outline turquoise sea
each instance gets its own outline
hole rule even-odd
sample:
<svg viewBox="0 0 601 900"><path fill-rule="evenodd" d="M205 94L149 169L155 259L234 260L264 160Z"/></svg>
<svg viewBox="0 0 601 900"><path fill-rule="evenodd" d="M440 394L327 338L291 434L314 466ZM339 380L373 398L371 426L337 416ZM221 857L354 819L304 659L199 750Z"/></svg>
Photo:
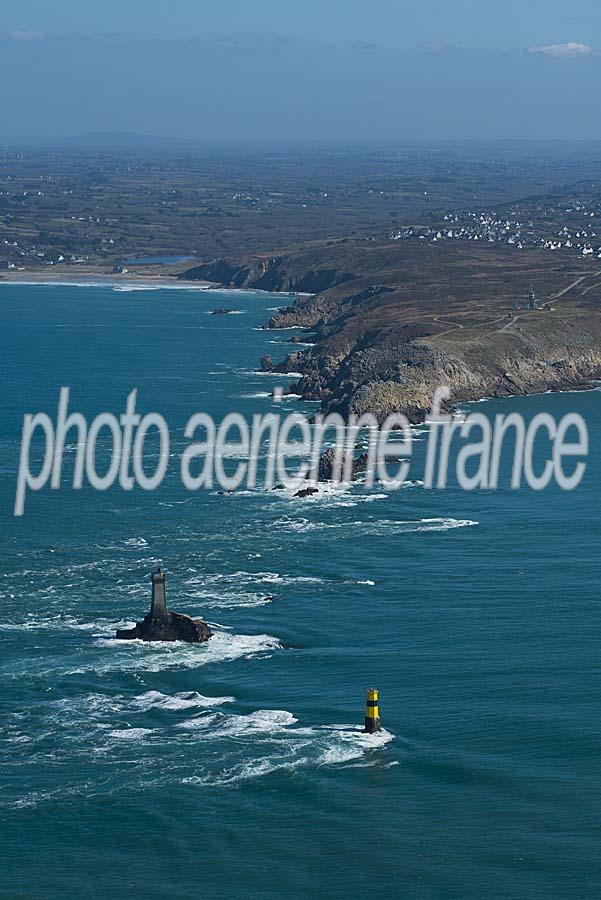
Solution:
<svg viewBox="0 0 601 900"><path fill-rule="evenodd" d="M467 492L409 486L398 492L352 490L300 500L278 493L186 493L177 469L190 414L278 410L268 392L289 380L256 374L260 355L284 356L286 334L259 330L283 297L238 293L226 299L239 315L209 316L225 296L198 290L0 284L2 404L0 423L0 820L2 855L0 897L46 900L135 896L147 900L210 898L410 898L414 900L590 900L600 895L601 776L599 578L601 472L599 391L482 402L482 412L580 412L589 424L591 451L586 477L578 490ZM166 480L157 492L45 490L28 496L24 518L12 517L22 421L26 412L56 413L59 388L71 386L71 411L122 413L129 391L138 388L138 410L162 412L171 427L173 457ZM149 604L149 574L159 563L166 568L171 608L203 615L214 624L215 637L205 646L120 644L111 639L117 625L143 618ZM366 687L379 687L383 733L373 737L361 735ZM410 477L420 479L426 432L416 428L416 458ZM316 406L288 399L285 408L313 411Z"/></svg>

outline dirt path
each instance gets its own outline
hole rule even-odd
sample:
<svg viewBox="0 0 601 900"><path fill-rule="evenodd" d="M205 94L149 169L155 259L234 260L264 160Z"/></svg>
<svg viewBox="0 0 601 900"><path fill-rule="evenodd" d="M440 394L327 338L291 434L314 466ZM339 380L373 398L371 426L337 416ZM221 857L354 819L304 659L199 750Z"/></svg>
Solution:
<svg viewBox="0 0 601 900"><path fill-rule="evenodd" d="M594 277L598 277L601 273L601 272L594 272L581 276L565 288L550 297L551 300L556 300L562 297L571 290L576 287L581 283L588 278Z"/></svg>
<svg viewBox="0 0 601 900"><path fill-rule="evenodd" d="M477 340L492 334L508 332L517 322L521 317L514 314L510 321L506 321L508 316L504 315L493 320L472 326L444 320L437 316L433 317L433 320L441 324L451 326L445 331L432 335L432 338L439 338L460 329L465 330L478 329L501 322L506 322L503 326L483 333L474 338L468 338L465 343ZM560 299L587 279L601 276L601 271L598 271L579 276L569 285L550 297L549 301ZM582 296L597 287L601 287L601 282L597 282L582 291Z"/></svg>
<svg viewBox="0 0 601 900"><path fill-rule="evenodd" d="M440 337L450 333L456 330L464 329L465 325L458 323L454 323L449 321L445 321L441 319L437 316L433 317L433 321L437 322L441 324L451 326L445 331L437 333L434 337Z"/></svg>
<svg viewBox="0 0 601 900"><path fill-rule="evenodd" d="M491 333L501 333L505 332L517 322L520 316L513 316L511 320L502 327Z"/></svg>
<svg viewBox="0 0 601 900"><path fill-rule="evenodd" d="M595 284L591 285L583 290L582 292L582 296L584 296L590 292L592 290L596 288L601 287L601 282L596 282Z"/></svg>
<svg viewBox="0 0 601 900"><path fill-rule="evenodd" d="M431 336L432 339L437 339L457 330L461 329L466 330L479 329L505 321L506 325L502 328L485 332L483 334L479 334L475 337L466 339L465 344L476 340L480 340L488 335L505 330L516 321L518 317L514 317L511 322L506 322L507 316L503 315L492 320L475 325L461 325L456 323L454 328L451 328L446 331ZM442 322L442 324L451 324Z"/></svg>

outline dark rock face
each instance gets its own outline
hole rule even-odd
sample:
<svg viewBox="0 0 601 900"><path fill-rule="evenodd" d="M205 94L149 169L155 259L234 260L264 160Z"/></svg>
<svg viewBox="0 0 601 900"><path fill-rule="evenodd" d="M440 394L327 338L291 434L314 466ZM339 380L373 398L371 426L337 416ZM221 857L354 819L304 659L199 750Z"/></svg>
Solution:
<svg viewBox="0 0 601 900"><path fill-rule="evenodd" d="M202 280L217 283L226 286L232 285L239 287L243 285L250 273L250 268L230 263L224 260L214 260L214 261L196 266L178 275L178 278L185 280Z"/></svg>
<svg viewBox="0 0 601 900"><path fill-rule="evenodd" d="M304 488L296 492L293 496L300 498L305 498L319 492L318 489L313 487L307 487L309 488Z"/></svg>
<svg viewBox="0 0 601 900"><path fill-rule="evenodd" d="M348 468L348 473L351 478L365 469L368 458L366 452L357 457L349 451L345 454L342 450L332 447L326 450L322 455L319 462L318 473L318 482L325 482L333 480L340 481L343 474L346 474L345 463ZM352 460L348 458L352 456Z"/></svg>
<svg viewBox="0 0 601 900"><path fill-rule="evenodd" d="M303 366L305 361L305 358L302 352L296 351L287 355L283 361L279 363L274 363L270 354L265 354L261 359L261 369L265 372L269 372L287 374L298 371L299 373L304 374Z"/></svg>
<svg viewBox="0 0 601 900"><path fill-rule="evenodd" d="M203 280L219 284L226 287L244 287L269 291L287 292L318 293L350 280L354 277L353 273L336 267L327 267L321 264L308 270L303 265L297 271L290 267L288 257L275 256L270 258L251 258L236 261L217 259L194 267L178 275L181 280Z"/></svg>
<svg viewBox="0 0 601 900"><path fill-rule="evenodd" d="M136 624L134 628L118 630L116 634L117 639L129 640L138 639L145 641L182 641L192 643L208 641L212 636L212 632L208 625L202 620L192 618L187 615L168 611L164 617L152 618L151 612L140 622Z"/></svg>

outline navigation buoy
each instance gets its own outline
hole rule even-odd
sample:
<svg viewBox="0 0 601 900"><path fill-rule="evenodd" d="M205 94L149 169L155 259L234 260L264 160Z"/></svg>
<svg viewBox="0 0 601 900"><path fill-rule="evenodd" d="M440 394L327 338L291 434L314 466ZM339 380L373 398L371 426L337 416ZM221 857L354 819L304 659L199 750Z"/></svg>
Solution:
<svg viewBox="0 0 601 900"><path fill-rule="evenodd" d="M371 734L381 731L381 725L379 716L378 697L378 689L369 689L367 692L365 719L365 726L364 733Z"/></svg>

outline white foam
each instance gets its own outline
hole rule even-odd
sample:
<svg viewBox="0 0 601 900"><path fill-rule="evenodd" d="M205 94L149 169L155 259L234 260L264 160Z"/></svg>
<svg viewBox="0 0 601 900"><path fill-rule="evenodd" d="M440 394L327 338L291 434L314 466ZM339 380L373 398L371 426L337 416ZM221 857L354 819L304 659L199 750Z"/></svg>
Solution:
<svg viewBox="0 0 601 900"><path fill-rule="evenodd" d="M124 699L121 695L112 696L98 693L91 693L84 695L80 695L76 697L67 697L54 701L54 705L60 709L62 720L69 713L74 713L78 715L83 715L87 717L92 717L109 712L122 712L126 706Z"/></svg>
<svg viewBox="0 0 601 900"><path fill-rule="evenodd" d="M132 699L129 705L134 709L144 712L153 709L159 709L175 711L197 708L209 708L227 703L235 702L235 698L231 696L219 697L208 697L195 692L180 692L173 695L166 695L158 691L149 691Z"/></svg>
<svg viewBox="0 0 601 900"><path fill-rule="evenodd" d="M289 712L284 710L258 710L246 715L232 715L217 714L202 716L181 723L178 727L187 730L211 729L214 736L229 735L235 737L241 737L250 733L263 733L274 734L297 723L297 719Z"/></svg>
<svg viewBox="0 0 601 900"><path fill-rule="evenodd" d="M112 279L99 277L84 281L50 279L44 280L24 280L26 279L0 281L0 285L10 286L47 287L103 288L111 288L116 291L149 290L165 290L206 291L217 293L217 289L212 289L210 285L172 283L136 282L123 282Z"/></svg>
<svg viewBox="0 0 601 900"><path fill-rule="evenodd" d="M429 531L446 531L452 529L466 527L471 527L479 525L479 522L467 519L443 518L427 518L420 520L422 527L415 530Z"/></svg>
<svg viewBox="0 0 601 900"><path fill-rule="evenodd" d="M109 733L109 736L119 740L136 741L142 740L149 734L153 733L154 729L140 728L128 728L130 729L118 730L114 730Z"/></svg>
<svg viewBox="0 0 601 900"><path fill-rule="evenodd" d="M274 524L275 528L302 533L318 530L322 524L313 522L306 518L293 519L289 517L285 516L277 520ZM325 525L322 527L331 527Z"/></svg>
<svg viewBox="0 0 601 900"><path fill-rule="evenodd" d="M228 737L237 742L244 742L247 756L255 747L272 749L265 755L251 757L214 772L206 772L184 778L183 783L199 786L226 786L268 775L280 771L291 771L301 768L318 767L347 764L372 765L380 762L380 758L369 759L375 751L382 750L395 737L386 730L374 735L365 735L359 726L339 725L295 728L296 720L289 712L278 710L261 710L246 716L203 716L182 725L188 731L192 730L198 738L211 739L216 736Z"/></svg>
<svg viewBox="0 0 601 900"><path fill-rule="evenodd" d="M231 573L220 573L196 575L186 580L187 585L200 584L204 585L211 584L220 585L224 583L238 585L259 584L284 584L323 583L323 579L315 576L297 576L289 574L268 571L250 572L242 570Z"/></svg>
<svg viewBox="0 0 601 900"><path fill-rule="evenodd" d="M281 645L277 638L264 634L254 635L232 634L216 631L208 642L200 644L190 644L179 642L146 642L139 640L122 640L101 638L96 641L96 646L113 651L104 662L92 663L83 669L71 670L65 674L79 674L83 671L94 671L99 674L103 674L114 671L135 671L158 672L163 670L177 668L192 669L211 664L215 664L242 658L264 657L277 649L281 649Z"/></svg>
<svg viewBox="0 0 601 900"><path fill-rule="evenodd" d="M73 630L89 632L96 634L110 634L121 628L133 627L135 623L124 620L119 621L109 620L97 620L82 622L70 615L56 615L38 619L32 616L23 622L8 622L0 623L0 630L10 631L49 630Z"/></svg>
<svg viewBox="0 0 601 900"><path fill-rule="evenodd" d="M325 748L317 764L326 765L332 765L344 763L361 757L367 752L385 747L394 737L391 733L385 730L374 734L366 734L360 729L353 730L344 728L336 730L334 727L333 731L337 732L338 740L330 746Z"/></svg>
<svg viewBox="0 0 601 900"><path fill-rule="evenodd" d="M314 347L316 343L307 341L296 341L291 345L287 342L280 339L273 339L268 341L269 343L282 346L305 347Z"/></svg>
<svg viewBox="0 0 601 900"><path fill-rule="evenodd" d="M67 794L72 793L72 791L60 789L44 792L40 791L32 792L26 796L11 803L7 804L8 808L17 809L23 809L36 807L42 803L55 798L59 795L63 797Z"/></svg>
<svg viewBox="0 0 601 900"><path fill-rule="evenodd" d="M160 290L162 286L156 285L147 285L132 284L128 285L112 285L112 290L116 292L122 292L153 291Z"/></svg>
<svg viewBox="0 0 601 900"><path fill-rule="evenodd" d="M467 519L443 518L426 518L415 520L395 520L385 519L365 521L356 520L349 522L340 521L336 522L313 521L306 518L295 518L284 516L274 522L275 527L283 530L300 532L301 533L324 530L337 530L355 532L359 532L362 537L394 533L444 532L458 528L478 526L479 522Z"/></svg>
<svg viewBox="0 0 601 900"><path fill-rule="evenodd" d="M381 520L367 523L357 522L351 523L356 527L361 528L365 534L375 535L387 532L397 533L428 532L443 532L458 528L477 526L479 522L465 519L450 518L425 518L417 520Z"/></svg>
<svg viewBox="0 0 601 900"><path fill-rule="evenodd" d="M181 692L172 695L150 690L133 697L92 694L50 702L40 700L48 735L76 727L79 741L65 744L63 759L68 765L71 754L80 754L80 738L93 742L93 752L108 757L118 756L121 761L120 776L133 771L136 780L126 782L131 788L160 782L168 790L175 777L187 785L208 786L226 786L275 773L330 766L386 766L396 763L383 756L383 750L394 737L388 730L374 735L365 735L360 726L337 724L314 726L299 725L297 717L289 710L264 708L244 713L214 708L235 701L233 697L206 697L196 692ZM164 749L166 764L159 771L139 765L141 749L146 741ZM39 792L12 799L6 806L36 806L50 799L51 794ZM71 783L62 793L86 791L87 784L80 782ZM170 712L159 727L156 710ZM122 721L124 717L140 717L135 721ZM152 715L152 728L144 717ZM115 789L115 784L108 784L109 793ZM191 745L197 748L192 755L188 750ZM175 767L168 763L174 757L177 761ZM54 707L54 714L48 715L48 707Z"/></svg>
<svg viewBox="0 0 601 900"><path fill-rule="evenodd" d="M265 595L261 593L237 590L231 590L200 589L187 592L187 597L200 601L203 608L208 609L222 609L253 608L263 606L272 602L273 597Z"/></svg>
<svg viewBox="0 0 601 900"><path fill-rule="evenodd" d="M270 593L273 588L286 585L314 585L323 583L323 579L316 576L306 576L266 571L252 572L242 570L231 573L199 573L187 578L185 582L187 597L198 601L200 606L211 609L248 608L263 606L272 602L274 598Z"/></svg>
<svg viewBox="0 0 601 900"><path fill-rule="evenodd" d="M303 377L302 373L296 372L258 371L254 371L244 374L249 374L253 376L260 377L269 377L292 378L301 378Z"/></svg>

